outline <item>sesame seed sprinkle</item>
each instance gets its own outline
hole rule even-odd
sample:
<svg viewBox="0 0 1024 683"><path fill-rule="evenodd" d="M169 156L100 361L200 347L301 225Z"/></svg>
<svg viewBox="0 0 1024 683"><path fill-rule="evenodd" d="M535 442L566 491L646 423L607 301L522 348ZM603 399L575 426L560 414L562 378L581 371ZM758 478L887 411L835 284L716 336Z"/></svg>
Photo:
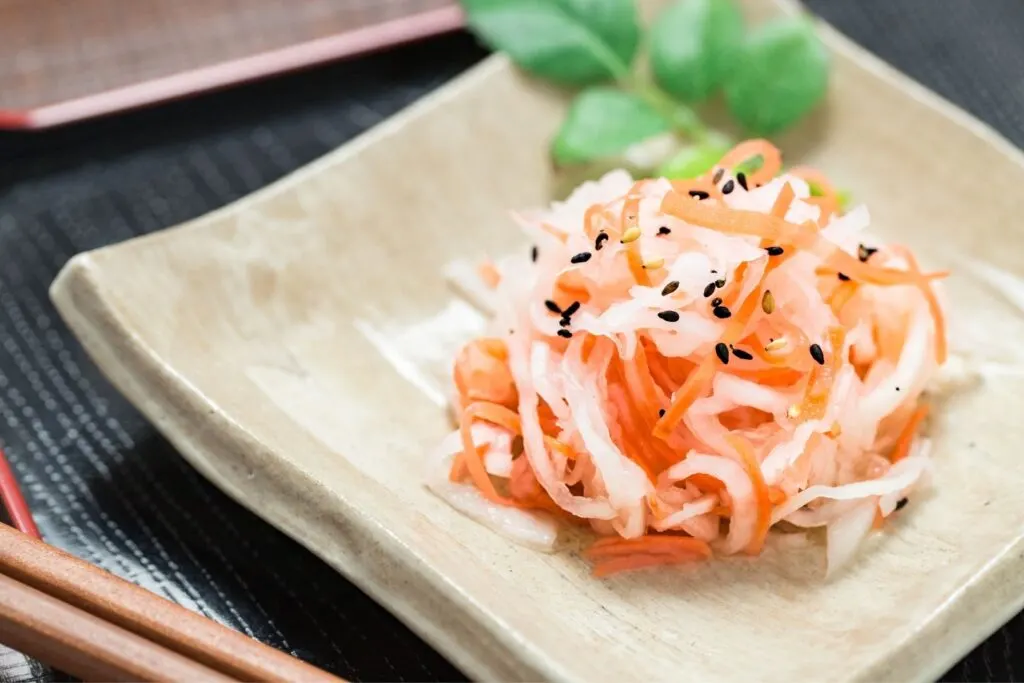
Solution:
<svg viewBox="0 0 1024 683"><path fill-rule="evenodd" d="M671 233L671 229L666 226L661 226L658 230L658 235L667 235Z"/></svg>
<svg viewBox="0 0 1024 683"><path fill-rule="evenodd" d="M726 281L723 277L723 279L719 279L715 281L714 285L718 288L722 288L726 285Z"/></svg>
<svg viewBox="0 0 1024 683"><path fill-rule="evenodd" d="M715 347L715 352L720 361L724 364L728 364L729 360L729 350L727 346L724 342L718 342Z"/></svg>
<svg viewBox="0 0 1024 683"><path fill-rule="evenodd" d="M705 288L702 295L706 298L711 297L714 293L716 289L716 283L711 281Z"/></svg>
<svg viewBox="0 0 1024 683"><path fill-rule="evenodd" d="M579 309L581 305L579 301L574 301L562 311L562 315L567 318L571 316L576 313Z"/></svg>
<svg viewBox="0 0 1024 683"><path fill-rule="evenodd" d="M660 411L658 413L660 418L664 416L666 411L663 408L658 410Z"/></svg>
<svg viewBox="0 0 1024 683"><path fill-rule="evenodd" d="M713 183L717 184L721 180L724 175L725 169L723 168L718 168L715 172L712 178Z"/></svg>
<svg viewBox="0 0 1024 683"><path fill-rule="evenodd" d="M710 194L704 191L698 190L689 190L689 196L693 197L699 200L710 198Z"/></svg>
<svg viewBox="0 0 1024 683"><path fill-rule="evenodd" d="M821 348L818 344L812 344L809 348L810 354L814 361L820 365L824 365L825 360L823 352Z"/></svg>
<svg viewBox="0 0 1024 683"><path fill-rule="evenodd" d="M562 313L562 309L554 301L549 299L544 301L544 303L548 310L554 313Z"/></svg>
<svg viewBox="0 0 1024 683"><path fill-rule="evenodd" d="M595 240L595 250L600 251L604 244L609 238L608 234L602 231L597 236Z"/></svg>
<svg viewBox="0 0 1024 683"><path fill-rule="evenodd" d="M838 279L843 282L850 281L850 277L845 274L841 272L840 271L837 275Z"/></svg>
<svg viewBox="0 0 1024 683"><path fill-rule="evenodd" d="M859 244L858 249L858 259L862 262L867 262L873 254L879 250L877 248L869 247L863 244Z"/></svg>
<svg viewBox="0 0 1024 683"><path fill-rule="evenodd" d="M643 268L652 270L660 268L664 265L665 259L661 257L656 258L643 262Z"/></svg>
<svg viewBox="0 0 1024 683"><path fill-rule="evenodd" d="M570 260L572 264L579 264L584 263L590 260L592 256L591 252L582 252L573 256Z"/></svg>
<svg viewBox="0 0 1024 683"><path fill-rule="evenodd" d="M761 301L762 310L767 314L771 314L775 308L775 302L774 297L770 290L765 290Z"/></svg>
<svg viewBox="0 0 1024 683"><path fill-rule="evenodd" d="M629 243L634 241L638 239L641 235L641 231L639 227L634 226L629 228L625 231L620 239L620 243Z"/></svg>
<svg viewBox="0 0 1024 683"><path fill-rule="evenodd" d="M736 181L744 190L748 190L748 186L746 177L743 172L736 173Z"/></svg>
<svg viewBox="0 0 1024 683"><path fill-rule="evenodd" d="M719 297L715 297L717 298L712 299L711 304L714 308L715 307L722 305L723 299Z"/></svg>
<svg viewBox="0 0 1024 683"><path fill-rule="evenodd" d="M721 190L723 195L729 194L733 192L735 188L734 180L730 179L723 185Z"/></svg>
<svg viewBox="0 0 1024 683"><path fill-rule="evenodd" d="M664 287L661 292L663 296L668 296L677 291L680 285L679 281L669 281Z"/></svg>
<svg viewBox="0 0 1024 683"><path fill-rule="evenodd" d="M737 349L733 348L732 352L734 356L742 360L752 360L753 358L752 354L742 349Z"/></svg>
<svg viewBox="0 0 1024 683"><path fill-rule="evenodd" d="M784 249L779 246L770 246L765 249L769 256L779 256L784 253Z"/></svg>
<svg viewBox="0 0 1024 683"><path fill-rule="evenodd" d="M668 310L670 311L662 311L657 314L659 318L668 322L676 322L680 319L679 312Z"/></svg>
<svg viewBox="0 0 1024 683"><path fill-rule="evenodd" d="M557 333L559 337L566 338L571 338L572 336L572 332L566 329L559 329Z"/></svg>
<svg viewBox="0 0 1024 683"><path fill-rule="evenodd" d="M898 511L904 508L908 504L909 500L907 497L902 498L896 503L895 510Z"/></svg>
<svg viewBox="0 0 1024 683"><path fill-rule="evenodd" d="M531 250L531 262L537 262L539 255L539 248L534 245Z"/></svg>
<svg viewBox="0 0 1024 683"><path fill-rule="evenodd" d="M728 307L722 306L716 306L712 311L715 316L720 319L727 319L731 317L731 312Z"/></svg>
<svg viewBox="0 0 1024 683"><path fill-rule="evenodd" d="M568 318L564 317L559 320L559 325L562 327L569 327L571 324L571 320Z"/></svg>

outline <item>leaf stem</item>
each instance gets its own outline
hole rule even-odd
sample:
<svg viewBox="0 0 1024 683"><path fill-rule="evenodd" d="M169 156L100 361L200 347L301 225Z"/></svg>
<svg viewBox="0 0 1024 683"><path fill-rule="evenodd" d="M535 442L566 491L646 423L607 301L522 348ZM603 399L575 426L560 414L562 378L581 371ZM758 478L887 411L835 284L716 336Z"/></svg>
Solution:
<svg viewBox="0 0 1024 683"><path fill-rule="evenodd" d="M684 133L696 142L701 143L707 140L709 133L709 129L700 119L694 110L687 106L677 102L653 84L638 78L631 77L624 85L632 90L668 119L676 129Z"/></svg>

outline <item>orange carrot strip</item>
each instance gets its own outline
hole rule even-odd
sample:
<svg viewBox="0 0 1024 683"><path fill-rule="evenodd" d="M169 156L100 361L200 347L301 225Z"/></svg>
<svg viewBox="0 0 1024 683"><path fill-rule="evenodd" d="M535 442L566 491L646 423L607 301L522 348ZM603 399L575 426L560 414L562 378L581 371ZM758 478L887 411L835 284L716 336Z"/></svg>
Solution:
<svg viewBox="0 0 1024 683"><path fill-rule="evenodd" d="M929 281L925 280L915 256L910 250L906 248L904 255L913 271L922 275L920 287L929 307L929 311L933 319L935 331L936 359L941 366L946 360L948 351L947 347L946 326L944 316L936 295Z"/></svg>
<svg viewBox="0 0 1024 683"><path fill-rule="evenodd" d="M503 406L491 403L476 402L471 404L463 411L460 421L460 433L463 445L462 460L476 486L487 499L503 504L514 504L514 502L500 495L496 489L487 472L481 454L475 446L472 439L471 428L474 419L481 419L506 428L516 433L521 432L521 423L518 415Z"/></svg>
<svg viewBox="0 0 1024 683"><path fill-rule="evenodd" d="M714 373L716 360L713 355L705 358L695 371L691 372L675 395L669 408L656 424L654 430L654 435L662 440L666 439L681 419L693 402L705 394L710 388Z"/></svg>
<svg viewBox="0 0 1024 683"><path fill-rule="evenodd" d="M706 474L698 473L690 476L685 481L694 485L703 493L716 493L725 488L725 484L716 478Z"/></svg>
<svg viewBox="0 0 1024 683"><path fill-rule="evenodd" d="M727 234L743 234L756 236L770 240L775 244L793 244L799 248L813 251L821 258L832 261L830 266L819 268L816 272L835 274L839 272L859 281L879 285L919 285L921 278L931 279L945 277L949 273L943 272L920 275L912 272L874 266L860 261L820 235L814 223L794 224L771 215L732 209L722 206L714 206L706 202L696 202L675 193L669 193L662 200L661 211L690 223L717 230Z"/></svg>
<svg viewBox="0 0 1024 683"><path fill-rule="evenodd" d="M834 314L838 317L843 308L856 293L859 285L851 280L840 284L832 293L829 298L828 302Z"/></svg>
<svg viewBox="0 0 1024 683"><path fill-rule="evenodd" d="M746 548L746 552L753 555L760 554L771 523L771 513L772 507L771 494L762 474L761 468L750 442L739 434L729 434L725 437L740 457L753 486L757 505L757 522L753 538Z"/></svg>
<svg viewBox="0 0 1024 683"><path fill-rule="evenodd" d="M776 486L769 486L769 500L772 506L776 506L786 501L788 497L782 489Z"/></svg>
<svg viewBox="0 0 1024 683"><path fill-rule="evenodd" d="M930 408L928 404L921 404L912 415L900 433L895 446L890 457L890 462L895 463L907 457L919 426L929 413Z"/></svg>
<svg viewBox="0 0 1024 683"><path fill-rule="evenodd" d="M784 219L790 208L795 198L795 193L790 183L786 182L784 185L770 211L771 215L781 219Z"/></svg>
<svg viewBox="0 0 1024 683"><path fill-rule="evenodd" d="M710 557L711 550L707 543L699 539L687 536L662 534L655 535L651 534L632 539L626 539L618 537L604 537L594 542L583 554L590 558L621 556L639 553L686 553L703 557Z"/></svg>
<svg viewBox="0 0 1024 683"><path fill-rule="evenodd" d="M748 174L749 180L755 184L762 184L769 181L775 177L781 169L782 164L780 151L768 141L763 139L752 139L740 143L722 157L717 166L731 170L743 162L758 156L762 157L762 165L756 170Z"/></svg>
<svg viewBox="0 0 1024 683"><path fill-rule="evenodd" d="M478 269L478 275L483 283L490 288L494 289L500 284L501 278L500 272L491 260L487 259L479 264Z"/></svg>

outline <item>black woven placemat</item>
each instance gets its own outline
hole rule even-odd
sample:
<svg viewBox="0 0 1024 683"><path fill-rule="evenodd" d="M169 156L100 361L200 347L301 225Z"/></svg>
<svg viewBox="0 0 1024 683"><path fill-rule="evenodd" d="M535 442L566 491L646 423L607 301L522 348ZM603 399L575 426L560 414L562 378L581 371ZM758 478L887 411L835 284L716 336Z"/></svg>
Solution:
<svg viewBox="0 0 1024 683"><path fill-rule="evenodd" d="M451 680L462 675L362 593L307 552L235 504L196 474L100 376L50 306L45 290L59 269L72 254L179 223L239 198L332 149L478 60L484 54L467 36L455 35L399 50L157 109L41 134L0 136L0 425L0 439L48 540L154 591L352 680ZM811 0L810 5L848 34L937 91L993 124L1018 144L1024 144L1024 7L1020 0ZM1018 680L1024 676L1024 620L1018 617L947 674L950 680ZM44 680L49 674L0 653L0 680Z"/></svg>

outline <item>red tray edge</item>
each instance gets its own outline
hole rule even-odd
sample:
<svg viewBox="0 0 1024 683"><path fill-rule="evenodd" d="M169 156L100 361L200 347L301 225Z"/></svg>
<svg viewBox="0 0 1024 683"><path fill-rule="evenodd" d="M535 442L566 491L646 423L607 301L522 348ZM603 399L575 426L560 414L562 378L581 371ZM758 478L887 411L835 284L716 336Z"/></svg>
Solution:
<svg viewBox="0 0 1024 683"><path fill-rule="evenodd" d="M0 130L36 130L165 101L294 70L403 43L457 29L463 25L463 14L459 6L451 6L397 19L372 26L304 43L220 63L28 110L0 110Z"/></svg>

